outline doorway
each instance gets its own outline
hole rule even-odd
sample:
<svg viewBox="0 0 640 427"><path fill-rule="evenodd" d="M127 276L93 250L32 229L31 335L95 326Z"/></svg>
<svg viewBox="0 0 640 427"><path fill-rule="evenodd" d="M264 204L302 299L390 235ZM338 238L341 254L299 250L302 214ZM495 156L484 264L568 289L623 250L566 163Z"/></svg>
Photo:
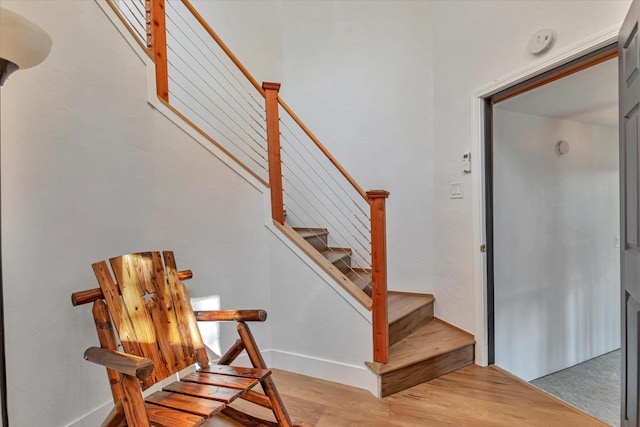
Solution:
<svg viewBox="0 0 640 427"><path fill-rule="evenodd" d="M491 362L528 381L549 375L618 349L620 345L619 260L619 235L617 64L615 59L588 61L605 53L604 49L551 72L557 75L549 82L541 78L495 95L489 101L492 116L486 168L487 212L489 295L493 305L489 321L489 351Z"/></svg>

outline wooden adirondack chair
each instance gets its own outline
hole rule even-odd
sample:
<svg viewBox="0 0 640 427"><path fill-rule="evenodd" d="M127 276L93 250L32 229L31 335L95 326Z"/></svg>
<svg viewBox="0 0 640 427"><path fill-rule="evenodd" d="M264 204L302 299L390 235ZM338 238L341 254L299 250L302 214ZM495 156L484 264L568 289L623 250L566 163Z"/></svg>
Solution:
<svg viewBox="0 0 640 427"><path fill-rule="evenodd" d="M268 369L246 322L266 320L266 312L261 310L203 311L193 312L186 288L180 281L192 277L191 271L177 271L173 253L164 251L162 255L158 252L136 253L109 259L115 280L111 276L106 262L102 261L92 265L101 288L78 292L72 295L73 306L93 302L93 314L101 348L91 347L85 353L85 359L106 367L115 405L102 426L164 426L168 427L199 426L219 411L246 426L290 426L291 422ZM216 364L210 364L196 321L236 321L240 337ZM276 423L259 419L228 406L238 397L272 410ZM199 366L197 370L143 398L143 391L195 363ZM233 367L229 365L245 350L254 368ZM264 393L251 390L259 383ZM118 348L113 326L123 349Z"/></svg>

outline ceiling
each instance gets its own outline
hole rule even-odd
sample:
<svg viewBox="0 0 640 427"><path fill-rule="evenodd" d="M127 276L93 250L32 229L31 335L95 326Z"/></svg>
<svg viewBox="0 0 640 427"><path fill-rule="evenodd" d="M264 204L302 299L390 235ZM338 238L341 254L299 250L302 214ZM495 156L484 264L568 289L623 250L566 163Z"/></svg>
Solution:
<svg viewBox="0 0 640 427"><path fill-rule="evenodd" d="M612 127L618 127L618 75L617 60L615 58L566 77L498 103L494 107L499 109L565 120L575 121L588 124Z"/></svg>

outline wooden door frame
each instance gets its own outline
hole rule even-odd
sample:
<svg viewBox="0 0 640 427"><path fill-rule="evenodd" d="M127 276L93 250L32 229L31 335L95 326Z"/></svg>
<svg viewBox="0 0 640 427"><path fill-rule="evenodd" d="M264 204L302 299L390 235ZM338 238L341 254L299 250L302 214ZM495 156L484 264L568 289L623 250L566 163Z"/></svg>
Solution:
<svg viewBox="0 0 640 427"><path fill-rule="evenodd" d="M606 51L615 49L617 57L617 38L619 26L615 26L585 41L575 45L545 60L517 72L506 78L491 84L475 92L472 96L472 112L473 140L471 155L475 166L472 170L472 198L473 220L472 224L474 311L474 317L476 345L476 363L483 366L494 363L495 331L494 319L493 222L493 196L492 99L504 99L553 81L613 57ZM487 251L482 251L483 245Z"/></svg>

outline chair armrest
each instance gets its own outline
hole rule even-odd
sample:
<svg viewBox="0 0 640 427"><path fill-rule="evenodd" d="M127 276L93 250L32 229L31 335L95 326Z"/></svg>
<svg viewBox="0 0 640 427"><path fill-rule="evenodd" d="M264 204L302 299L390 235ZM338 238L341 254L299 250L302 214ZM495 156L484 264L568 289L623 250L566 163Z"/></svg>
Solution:
<svg viewBox="0 0 640 427"><path fill-rule="evenodd" d="M152 372L154 368L153 362L149 359L112 350L95 347L91 347L85 351L84 356L85 360L113 369L123 374L136 377L141 380L147 378Z"/></svg>
<svg viewBox="0 0 640 427"><path fill-rule="evenodd" d="M196 320L201 321L237 321L241 322L250 321L257 321L262 322L266 320L268 314L263 310L217 310L213 311L195 311Z"/></svg>

